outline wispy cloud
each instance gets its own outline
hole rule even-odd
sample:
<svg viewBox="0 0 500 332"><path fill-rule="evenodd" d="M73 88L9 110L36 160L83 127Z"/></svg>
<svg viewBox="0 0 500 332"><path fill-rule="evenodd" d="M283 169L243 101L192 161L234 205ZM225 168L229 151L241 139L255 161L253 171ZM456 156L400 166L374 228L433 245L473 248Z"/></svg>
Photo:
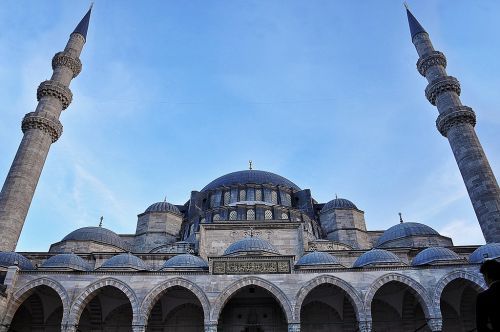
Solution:
<svg viewBox="0 0 500 332"><path fill-rule="evenodd" d="M462 245L481 244L485 243L483 235L479 225L476 221L469 221L458 219L459 220L454 220L446 224L439 229L439 233L452 238L455 245Z"/></svg>

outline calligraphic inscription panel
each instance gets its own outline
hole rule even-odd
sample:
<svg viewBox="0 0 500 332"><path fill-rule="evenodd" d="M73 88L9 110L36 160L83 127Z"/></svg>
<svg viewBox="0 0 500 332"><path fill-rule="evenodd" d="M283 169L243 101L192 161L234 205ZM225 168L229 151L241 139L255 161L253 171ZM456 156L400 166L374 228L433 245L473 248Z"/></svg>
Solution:
<svg viewBox="0 0 500 332"><path fill-rule="evenodd" d="M286 273L290 273L290 261L244 261L218 261L214 262L213 267L213 274L267 274Z"/></svg>

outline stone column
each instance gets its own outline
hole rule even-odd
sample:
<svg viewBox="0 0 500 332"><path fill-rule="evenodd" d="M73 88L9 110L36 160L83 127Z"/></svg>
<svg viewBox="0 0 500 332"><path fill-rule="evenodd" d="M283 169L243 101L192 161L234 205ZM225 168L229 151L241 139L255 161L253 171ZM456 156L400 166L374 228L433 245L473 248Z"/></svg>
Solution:
<svg viewBox="0 0 500 332"><path fill-rule="evenodd" d="M62 133L62 126L59 120L60 113L68 107L72 100L72 94L69 88L70 81L81 72L81 64L79 57L85 43L86 28L72 33L64 51L56 54L52 60L53 74L50 80L42 82L37 89L37 98L39 102L35 111L27 114L22 121L22 130L24 135L0 193L0 228L2 232L0 239L0 251L14 251L18 240L51 144L57 141ZM88 25L89 10L84 19Z"/></svg>
<svg viewBox="0 0 500 332"><path fill-rule="evenodd" d="M425 91L426 96L430 103L438 108L439 115L436 121L437 128L443 136L447 137L460 171L484 236L487 243L500 242L500 189L492 170L474 129L476 122L476 116L471 108L463 105L459 97L461 90L459 81L455 78L447 75L446 68L447 61L443 53L435 51L428 34L420 25L418 30L411 38L419 56L417 67L419 73L427 79L429 83Z"/></svg>
<svg viewBox="0 0 500 332"><path fill-rule="evenodd" d="M207 332L217 332L217 322L206 322L204 326L204 331Z"/></svg>
<svg viewBox="0 0 500 332"><path fill-rule="evenodd" d="M133 325L132 327L132 331L135 332L145 332L145 330L146 330L144 325Z"/></svg>

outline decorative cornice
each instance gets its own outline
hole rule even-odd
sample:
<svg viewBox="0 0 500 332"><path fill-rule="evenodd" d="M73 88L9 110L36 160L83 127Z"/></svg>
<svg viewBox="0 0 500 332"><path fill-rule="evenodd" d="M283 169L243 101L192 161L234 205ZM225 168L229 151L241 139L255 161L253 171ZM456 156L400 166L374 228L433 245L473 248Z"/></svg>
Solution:
<svg viewBox="0 0 500 332"><path fill-rule="evenodd" d="M82 68L82 64L79 58L74 58L69 55L69 53L65 52L59 52L54 55L54 56L52 60L52 68L55 69L60 66L64 66L70 69L73 73L73 78L74 78L81 72Z"/></svg>
<svg viewBox="0 0 500 332"><path fill-rule="evenodd" d="M26 114L22 121L22 126L21 126L23 133L29 130L33 129L37 129L41 130L52 137L52 143L56 142L61 135L63 130L63 126L58 119L45 116L41 116L34 112L31 112Z"/></svg>
<svg viewBox="0 0 500 332"><path fill-rule="evenodd" d="M444 92L450 91L454 91L458 95L460 95L461 90L459 81L455 78L451 76L446 76L437 79L428 84L425 90L426 97L432 105L436 105L436 100L437 96Z"/></svg>
<svg viewBox="0 0 500 332"><path fill-rule="evenodd" d="M37 90L37 100L39 101L42 97L47 96L52 96L60 100L62 105L63 110L68 107L72 100L72 93L70 89L62 84L56 81L50 80L46 80L40 84Z"/></svg>
<svg viewBox="0 0 500 332"><path fill-rule="evenodd" d="M417 68L420 74L425 77L427 70L431 67L435 65L440 65L446 68L447 62L445 55L441 52L437 51L433 51L432 53L425 55L424 55L418 59L417 64Z"/></svg>
<svg viewBox="0 0 500 332"><path fill-rule="evenodd" d="M476 116L474 111L470 107L464 106L456 106L458 107L453 107L440 114L436 120L436 126L439 132L446 138L449 129L457 125L467 123L474 127L476 123Z"/></svg>

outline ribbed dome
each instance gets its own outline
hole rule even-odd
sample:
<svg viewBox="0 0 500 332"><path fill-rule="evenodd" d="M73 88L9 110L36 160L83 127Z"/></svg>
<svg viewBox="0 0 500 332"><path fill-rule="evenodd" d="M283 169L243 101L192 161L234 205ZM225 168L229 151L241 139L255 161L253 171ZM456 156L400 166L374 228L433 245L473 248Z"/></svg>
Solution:
<svg viewBox="0 0 500 332"><path fill-rule="evenodd" d="M440 261L460 261L461 259L459 255L451 250L447 248L441 247L431 247L423 250L414 258L412 262L412 266L417 266L431 264Z"/></svg>
<svg viewBox="0 0 500 332"><path fill-rule="evenodd" d="M272 244L265 240L257 237L246 237L233 243L225 250L224 255L231 255L241 253L241 254L246 253L253 253L258 254L264 252L266 253L277 254L278 256L279 252Z"/></svg>
<svg viewBox="0 0 500 332"><path fill-rule="evenodd" d="M340 265L341 267L341 264L337 257L325 252L315 251L307 254L301 257L296 264L298 266L324 265Z"/></svg>
<svg viewBox="0 0 500 332"><path fill-rule="evenodd" d="M355 268L368 266L381 265L388 265L386 264L396 265L403 264L399 257L393 253L389 251L381 249L373 249L366 252L356 259L353 265Z"/></svg>
<svg viewBox="0 0 500 332"><path fill-rule="evenodd" d="M162 269L169 268L189 268L208 269L208 265L205 260L200 257L189 254L181 254L173 257L166 261L163 265Z"/></svg>
<svg viewBox="0 0 500 332"><path fill-rule="evenodd" d="M105 269L116 269L125 268L139 270L148 270L146 263L141 259L139 257L135 256L130 253L124 253L122 254L116 255L110 258L103 263L100 268Z"/></svg>
<svg viewBox="0 0 500 332"><path fill-rule="evenodd" d="M34 269L34 267L30 260L20 254L19 254L15 252L0 252L0 266L9 268L8 267L16 265L22 270L30 270Z"/></svg>
<svg viewBox="0 0 500 332"><path fill-rule="evenodd" d="M358 209L355 204L350 201L346 199L341 198L337 198L330 201L324 205L321 211L321 212L325 212L328 211L332 209L354 209L358 210Z"/></svg>
<svg viewBox="0 0 500 332"><path fill-rule="evenodd" d="M162 202L158 202L151 205L146 209L144 213L157 212L169 212L179 214L181 214L180 210L174 205L168 202L164 201Z"/></svg>
<svg viewBox="0 0 500 332"><path fill-rule="evenodd" d="M476 249L469 257L469 262L473 264L477 264L481 263L486 259L495 259L500 258L500 243L490 243L482 246Z"/></svg>
<svg viewBox="0 0 500 332"><path fill-rule="evenodd" d="M122 249L126 249L126 246L122 239L115 233L112 231L102 227L83 227L72 232L64 237L62 241L68 241L72 240L77 241L93 241L111 245L115 246Z"/></svg>
<svg viewBox="0 0 500 332"><path fill-rule="evenodd" d="M66 253L64 254L59 254L51 257L44 262L41 266L43 268L65 268L74 270L79 271L89 271L93 268L83 259L77 255L72 253Z"/></svg>
<svg viewBox="0 0 500 332"><path fill-rule="evenodd" d="M384 232L377 242L376 247L379 247L390 241L402 238L419 235L419 236L438 235L440 234L430 227L426 225L420 223L410 222L403 222L391 227Z"/></svg>
<svg viewBox="0 0 500 332"><path fill-rule="evenodd" d="M214 180L204 187L201 191L205 191L217 188L223 186L228 186L238 184L268 184L281 185L287 187L293 188L298 191L302 190L299 187L289 180L279 175L269 172L257 170L245 170L231 173L224 175Z"/></svg>

